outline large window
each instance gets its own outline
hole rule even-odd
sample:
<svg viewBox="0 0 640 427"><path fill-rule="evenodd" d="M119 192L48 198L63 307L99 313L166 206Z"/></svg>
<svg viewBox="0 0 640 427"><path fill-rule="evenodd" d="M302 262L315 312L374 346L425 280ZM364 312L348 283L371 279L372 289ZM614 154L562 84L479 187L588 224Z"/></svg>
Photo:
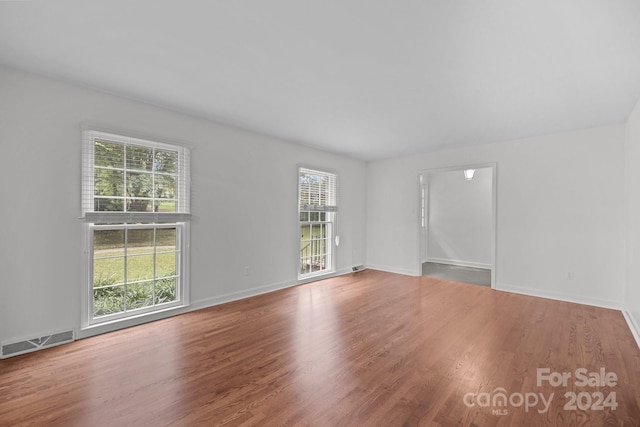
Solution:
<svg viewBox="0 0 640 427"><path fill-rule="evenodd" d="M189 149L151 141L94 131L85 131L83 135L83 210L87 251L86 291L83 299L84 327L183 305L187 303L187 248L189 217Z"/></svg>
<svg viewBox="0 0 640 427"><path fill-rule="evenodd" d="M300 247L299 270L299 277L303 278L335 271L334 263L337 204L337 176L331 173L308 169L300 167L298 176Z"/></svg>

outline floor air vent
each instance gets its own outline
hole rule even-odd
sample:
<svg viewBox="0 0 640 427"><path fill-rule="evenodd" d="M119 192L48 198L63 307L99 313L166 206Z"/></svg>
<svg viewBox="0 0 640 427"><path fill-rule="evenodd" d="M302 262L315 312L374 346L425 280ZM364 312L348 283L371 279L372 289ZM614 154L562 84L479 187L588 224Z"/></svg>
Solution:
<svg viewBox="0 0 640 427"><path fill-rule="evenodd" d="M39 350L74 341L74 335L73 331L66 331L64 332L56 333L37 338L30 339L12 343L4 344L1 346L0 358L5 358Z"/></svg>

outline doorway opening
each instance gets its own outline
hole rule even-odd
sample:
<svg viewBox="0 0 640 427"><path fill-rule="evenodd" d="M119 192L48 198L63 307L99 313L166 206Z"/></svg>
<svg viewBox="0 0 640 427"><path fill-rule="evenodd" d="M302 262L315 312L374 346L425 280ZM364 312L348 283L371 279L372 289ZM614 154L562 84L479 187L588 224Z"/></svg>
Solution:
<svg viewBox="0 0 640 427"><path fill-rule="evenodd" d="M418 270L425 276L484 286L495 288L496 266L496 163L487 163L419 171L419 208L421 213L419 222L420 248Z"/></svg>

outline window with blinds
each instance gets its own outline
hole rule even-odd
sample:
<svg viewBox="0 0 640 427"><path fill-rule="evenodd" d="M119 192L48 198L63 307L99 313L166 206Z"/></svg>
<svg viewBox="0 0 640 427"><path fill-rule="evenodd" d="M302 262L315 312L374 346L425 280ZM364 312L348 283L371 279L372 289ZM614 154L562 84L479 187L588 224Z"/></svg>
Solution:
<svg viewBox="0 0 640 427"><path fill-rule="evenodd" d="M189 150L183 147L97 131L84 131L83 136L83 162L82 205L87 251L87 279L86 294L83 298L83 327L127 318L187 304L188 229L190 217L189 180Z"/></svg>
<svg viewBox="0 0 640 427"><path fill-rule="evenodd" d="M86 220L93 220L122 222L134 217L138 220L163 218L173 220L182 220L188 217L190 209L189 187L190 165L189 150L185 148L151 141L94 131L85 131L83 153L83 213Z"/></svg>
<svg viewBox="0 0 640 427"><path fill-rule="evenodd" d="M298 176L298 204L300 239L299 274L300 279L320 274L325 274L335 271L334 264L336 224L338 206L337 201L337 174L304 168L300 168Z"/></svg>

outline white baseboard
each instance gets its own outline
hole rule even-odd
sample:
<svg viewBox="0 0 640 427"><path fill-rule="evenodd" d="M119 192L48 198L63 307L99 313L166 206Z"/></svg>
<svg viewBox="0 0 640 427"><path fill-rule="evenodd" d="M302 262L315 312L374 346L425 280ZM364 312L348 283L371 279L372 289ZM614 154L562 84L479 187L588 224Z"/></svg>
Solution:
<svg viewBox="0 0 640 427"><path fill-rule="evenodd" d="M76 338L81 339L116 331L171 317L191 311L191 305L182 305L154 312L146 313L128 318L109 322L108 322L77 329Z"/></svg>
<svg viewBox="0 0 640 427"><path fill-rule="evenodd" d="M348 274L353 271L349 268L345 268L336 271L330 274L314 276L301 280L293 280L270 284L221 295L196 301L192 301L189 311L193 311L242 299L260 295L303 284Z"/></svg>
<svg viewBox="0 0 640 427"><path fill-rule="evenodd" d="M622 310L622 304L616 301L579 296L557 292L522 287L503 283L497 283L495 289L500 291L504 291L531 296L555 300L599 307L604 308L618 310Z"/></svg>
<svg viewBox="0 0 640 427"><path fill-rule="evenodd" d="M403 269L394 267L385 266L373 264L367 264L365 268L375 270L386 272L404 275L412 276L416 277L417 276L421 276L422 272L418 272L407 269Z"/></svg>
<svg viewBox="0 0 640 427"><path fill-rule="evenodd" d="M149 313L124 320L101 324L82 329L77 332L76 337L80 339L115 331L129 327L135 326L189 312L234 301L259 295L311 282L347 274L353 271L349 268L344 268L330 274L312 277L304 280L293 280L265 285L195 301L192 300L189 305L179 306L156 312Z"/></svg>
<svg viewBox="0 0 640 427"><path fill-rule="evenodd" d="M275 283L235 292L220 295L195 301L192 301L189 312L218 305L272 292L297 285L298 283L294 281L286 281L288 282Z"/></svg>
<svg viewBox="0 0 640 427"><path fill-rule="evenodd" d="M640 322L634 318L633 314L625 308L621 311L630 329L638 347L640 350Z"/></svg>
<svg viewBox="0 0 640 427"><path fill-rule="evenodd" d="M466 267L486 269L491 269L491 264L482 263L467 261L446 259L427 257L427 262L452 265Z"/></svg>
<svg viewBox="0 0 640 427"><path fill-rule="evenodd" d="M99 325L91 328L77 331L75 337L80 339L144 323L169 317L176 315L259 295L311 282L352 273L350 267L339 270L332 274L310 278L302 281L298 280L285 281L221 295L192 302L189 306L177 307L154 313L141 319L129 319L116 325L108 324ZM621 311L640 349L640 322L625 308L619 302L594 298L582 297L561 293L523 287L502 283L497 283L495 290L503 291L549 299L613 309ZM421 276L421 271L417 275L414 271L372 264L364 268L410 276Z"/></svg>
<svg viewBox="0 0 640 427"><path fill-rule="evenodd" d="M639 349L640 349L640 324L630 311L623 307L618 302L594 298L582 297L555 292L543 291L500 283L496 286L496 290L510 292L549 299L599 307L602 308L612 309L621 311Z"/></svg>

